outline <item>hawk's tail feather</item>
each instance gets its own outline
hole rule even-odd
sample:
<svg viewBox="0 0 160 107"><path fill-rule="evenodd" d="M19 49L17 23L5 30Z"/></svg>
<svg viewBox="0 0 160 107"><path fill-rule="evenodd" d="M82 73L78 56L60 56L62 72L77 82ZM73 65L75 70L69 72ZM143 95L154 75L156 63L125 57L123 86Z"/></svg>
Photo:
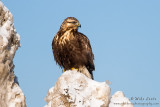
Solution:
<svg viewBox="0 0 160 107"><path fill-rule="evenodd" d="M93 70L91 71L92 70L88 70L91 76L92 80L94 80L93 74Z"/></svg>
<svg viewBox="0 0 160 107"><path fill-rule="evenodd" d="M88 77L88 78L93 79L94 79L93 76L93 72L92 74L93 69L92 71L87 69L84 65L83 67L79 67L78 71L82 73Z"/></svg>

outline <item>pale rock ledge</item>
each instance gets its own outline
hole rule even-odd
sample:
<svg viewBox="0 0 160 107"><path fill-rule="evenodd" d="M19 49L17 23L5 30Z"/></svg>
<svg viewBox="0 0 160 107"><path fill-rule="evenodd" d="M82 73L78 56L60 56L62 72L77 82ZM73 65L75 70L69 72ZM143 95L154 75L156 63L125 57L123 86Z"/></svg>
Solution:
<svg viewBox="0 0 160 107"><path fill-rule="evenodd" d="M106 82L97 82L88 78L83 74L76 71L78 70L69 70L65 72L58 78L58 79L54 87L50 88L48 94L45 99L45 100L48 104L44 107L134 107L130 105L129 106L125 106L121 104L120 105L116 103L121 103L125 102L132 103L126 98L125 98L123 93L118 91L118 92L111 97L110 96L110 88Z"/></svg>
<svg viewBox="0 0 160 107"><path fill-rule="evenodd" d="M25 97L23 93L18 84L18 82L17 78L14 74L13 68L14 69L13 59L16 51L20 45L20 37L16 31L14 27L13 21L13 17L11 13L9 11L3 4L0 0L0 107L26 107L25 101Z"/></svg>
<svg viewBox="0 0 160 107"><path fill-rule="evenodd" d="M110 87L104 82L100 83L92 80L88 78L83 74L78 72L75 70L69 71L71 70L64 72L59 78L54 87L50 89L46 98L45 99L47 103L49 104L44 107L107 107L108 103L109 105L110 93Z"/></svg>

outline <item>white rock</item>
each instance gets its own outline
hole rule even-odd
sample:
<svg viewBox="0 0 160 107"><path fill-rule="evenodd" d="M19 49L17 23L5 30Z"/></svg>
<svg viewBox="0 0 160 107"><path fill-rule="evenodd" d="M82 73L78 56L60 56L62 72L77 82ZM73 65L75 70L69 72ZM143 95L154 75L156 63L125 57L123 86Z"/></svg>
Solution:
<svg viewBox="0 0 160 107"><path fill-rule="evenodd" d="M107 107L109 103L110 95L110 88L105 82L99 83L101 82L97 82L88 78L83 74L78 72L75 70L69 71L71 70L67 71L61 75L55 85L55 87L52 87L49 91L47 96L45 99L48 104L44 107Z"/></svg>
<svg viewBox="0 0 160 107"><path fill-rule="evenodd" d="M18 82L17 80L15 81L16 78L13 71L14 67L13 60L15 53L18 48L20 44L20 37L14 28L13 21L13 17L11 13L9 11L3 4L0 0L0 107L26 107L25 101L25 97L23 93L18 84Z"/></svg>
<svg viewBox="0 0 160 107"><path fill-rule="evenodd" d="M112 97L110 101L109 107L133 107L133 105L129 100L129 99L125 97L123 92L119 91L117 91Z"/></svg>

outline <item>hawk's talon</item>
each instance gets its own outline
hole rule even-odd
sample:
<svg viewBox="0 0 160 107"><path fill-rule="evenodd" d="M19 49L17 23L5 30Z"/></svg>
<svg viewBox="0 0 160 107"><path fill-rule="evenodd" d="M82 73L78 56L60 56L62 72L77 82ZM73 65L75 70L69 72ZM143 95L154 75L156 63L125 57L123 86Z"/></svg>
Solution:
<svg viewBox="0 0 160 107"><path fill-rule="evenodd" d="M63 72L65 72L65 69L63 69Z"/></svg>
<svg viewBox="0 0 160 107"><path fill-rule="evenodd" d="M74 67L70 69L72 70L76 69L74 68Z"/></svg>
<svg viewBox="0 0 160 107"><path fill-rule="evenodd" d="M74 69L78 71L78 69L73 67L73 68L70 69L73 70L74 70Z"/></svg>

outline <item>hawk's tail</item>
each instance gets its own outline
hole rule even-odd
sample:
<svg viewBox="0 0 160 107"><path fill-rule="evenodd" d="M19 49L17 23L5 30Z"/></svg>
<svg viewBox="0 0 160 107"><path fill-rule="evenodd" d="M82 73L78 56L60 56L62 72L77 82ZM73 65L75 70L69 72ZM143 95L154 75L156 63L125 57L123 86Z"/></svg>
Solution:
<svg viewBox="0 0 160 107"><path fill-rule="evenodd" d="M89 70L89 72L91 76L92 80L94 80L93 74L93 70Z"/></svg>
<svg viewBox="0 0 160 107"><path fill-rule="evenodd" d="M93 79L94 79L93 76L93 72L92 74L93 69L92 71L87 69L84 65L83 67L81 67L77 70L87 76L88 78Z"/></svg>

